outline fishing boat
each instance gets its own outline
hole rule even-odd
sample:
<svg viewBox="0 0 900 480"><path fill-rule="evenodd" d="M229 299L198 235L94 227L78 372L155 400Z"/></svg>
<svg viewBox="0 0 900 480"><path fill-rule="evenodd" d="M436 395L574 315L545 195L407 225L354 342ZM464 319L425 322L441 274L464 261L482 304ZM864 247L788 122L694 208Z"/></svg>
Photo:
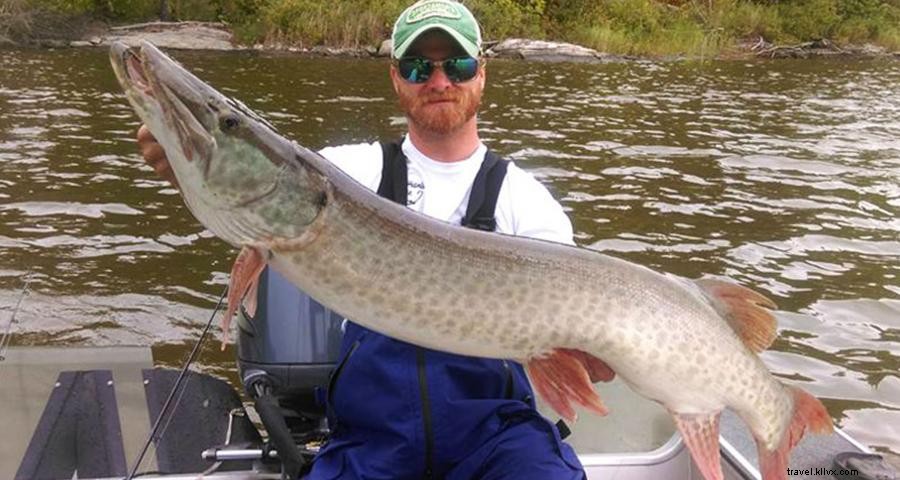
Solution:
<svg viewBox="0 0 900 480"><path fill-rule="evenodd" d="M289 477L311 459L328 434L324 411L315 398L327 386L337 359L343 318L303 294L276 273L267 270L260 285L256 318L250 319L244 312L238 322L237 362L246 402L228 382L207 374L154 367L149 347L10 347L0 362L0 421L7 428L3 447L0 451L0 477L19 480L80 479L121 479L133 474L142 479L186 479L257 480ZM637 395L618 380L599 386L611 415L601 418L584 413L575 425L564 426L590 480L703 480L669 415L661 406ZM882 458L838 428L830 436L809 436L792 452L789 479L896 480L900 477ZM756 446L744 424L727 410L721 418L720 449L725 480L762 480L757 467ZM538 406L552 420L552 409Z"/></svg>

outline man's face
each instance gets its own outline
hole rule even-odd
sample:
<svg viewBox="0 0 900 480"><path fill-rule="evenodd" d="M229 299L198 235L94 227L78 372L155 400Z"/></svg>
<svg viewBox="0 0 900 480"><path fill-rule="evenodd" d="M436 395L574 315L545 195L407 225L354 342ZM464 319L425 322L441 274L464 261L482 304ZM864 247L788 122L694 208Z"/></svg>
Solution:
<svg viewBox="0 0 900 480"><path fill-rule="evenodd" d="M453 83L441 68L435 68L426 82L417 84L406 81L399 73L396 66L392 66L391 71L392 82L397 93L400 107L413 125L426 131L437 134L448 134L458 130L469 121L473 121L481 102L485 78L484 68L481 64L475 77L465 82ZM406 56L416 56L439 62L446 59L466 55L449 35L438 29L422 35L409 49Z"/></svg>

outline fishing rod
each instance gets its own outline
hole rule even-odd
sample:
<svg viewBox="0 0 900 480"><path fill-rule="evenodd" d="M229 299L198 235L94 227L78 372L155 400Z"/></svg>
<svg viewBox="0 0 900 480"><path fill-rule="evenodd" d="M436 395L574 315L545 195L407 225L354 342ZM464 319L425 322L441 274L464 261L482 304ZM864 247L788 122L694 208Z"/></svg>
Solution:
<svg viewBox="0 0 900 480"><path fill-rule="evenodd" d="M6 352L10 342L12 325L16 322L15 318L22 302L28 291L31 279L31 270L25 276L25 283L21 293L20 294L4 333L0 339L0 361L4 361L6 357Z"/></svg>
<svg viewBox="0 0 900 480"><path fill-rule="evenodd" d="M220 309L226 296L229 288L226 286L219 299L200 337L193 348L188 358L182 368L174 384L155 421L150 433L137 458L132 469L125 480L132 480L134 477L150 445L154 439L162 423L162 420L177 392L181 383L184 379L189 367L195 359L199 351L200 347L208 333L212 325L213 319ZM179 394L179 400L182 398Z"/></svg>

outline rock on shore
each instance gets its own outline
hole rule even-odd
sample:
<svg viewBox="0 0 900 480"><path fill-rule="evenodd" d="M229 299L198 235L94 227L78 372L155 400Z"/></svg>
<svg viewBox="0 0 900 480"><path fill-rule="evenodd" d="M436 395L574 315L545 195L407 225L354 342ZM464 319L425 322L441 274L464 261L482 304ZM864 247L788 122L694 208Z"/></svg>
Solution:
<svg viewBox="0 0 900 480"><path fill-rule="evenodd" d="M77 42L72 42L71 46L83 46L87 45L102 46L107 46L118 40L132 46L137 46L141 40L147 40L162 48L179 49L226 50L233 50L246 48L234 43L233 35L225 24L205 22L152 22L147 23L110 28L106 34Z"/></svg>
<svg viewBox="0 0 900 480"><path fill-rule="evenodd" d="M622 61L624 57L598 51L585 47L568 43L521 39L507 39L490 46L486 52L486 56L501 58L515 58L528 60L547 61L595 62Z"/></svg>

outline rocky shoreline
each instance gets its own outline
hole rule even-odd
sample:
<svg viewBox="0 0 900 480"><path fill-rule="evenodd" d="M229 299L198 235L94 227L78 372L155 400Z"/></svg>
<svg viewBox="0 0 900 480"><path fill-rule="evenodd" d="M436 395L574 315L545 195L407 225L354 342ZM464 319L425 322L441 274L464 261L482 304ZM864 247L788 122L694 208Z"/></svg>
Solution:
<svg viewBox="0 0 900 480"><path fill-rule="evenodd" d="M152 22L132 25L109 27L106 31L75 40L46 39L35 41L38 46L59 48L70 47L105 47L117 41L136 46L141 40L147 40L162 48L175 49L229 51L275 51L322 56L385 57L390 55L390 40L385 40L379 47L347 48L320 46L305 48L289 45L272 44L240 45L235 42L233 34L225 23L187 22ZM485 53L487 57L520 59L533 61L601 63L642 60L641 57L609 54L570 43L512 38L486 43ZM761 38L738 45L736 50L722 58L789 58L844 57L862 58L885 57L900 59L900 52L889 52L885 49L871 44L847 46L838 46L826 40L795 45L774 45ZM673 60L687 59L687 57L674 57Z"/></svg>

